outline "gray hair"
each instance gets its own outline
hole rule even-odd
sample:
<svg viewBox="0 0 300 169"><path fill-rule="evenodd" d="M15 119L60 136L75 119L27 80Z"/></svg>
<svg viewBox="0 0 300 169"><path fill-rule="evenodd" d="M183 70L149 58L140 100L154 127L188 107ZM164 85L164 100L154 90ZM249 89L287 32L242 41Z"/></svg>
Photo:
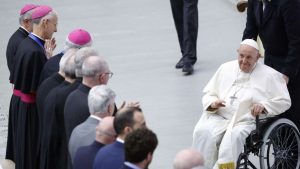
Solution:
<svg viewBox="0 0 300 169"><path fill-rule="evenodd" d="M53 10L49 12L46 16L39 18L34 19L32 20L33 24L39 24L41 20L46 19L50 19L54 17L55 16L57 16L57 13Z"/></svg>
<svg viewBox="0 0 300 169"><path fill-rule="evenodd" d="M30 20L31 20L31 17L33 10L30 10L28 11L22 15L19 16L19 24L22 25L22 22L27 19Z"/></svg>
<svg viewBox="0 0 300 169"><path fill-rule="evenodd" d="M80 49L86 47L91 47L92 45L92 41L89 42L83 45L81 45L75 44L71 42L67 39L66 39L65 43L64 50L69 50L67 49L73 48Z"/></svg>
<svg viewBox="0 0 300 169"><path fill-rule="evenodd" d="M69 49L63 56L61 60L60 65L61 66L60 69L64 72L67 77L74 79L75 77L75 71L76 67L74 59L75 57L75 53L76 53L78 49Z"/></svg>
<svg viewBox="0 0 300 169"><path fill-rule="evenodd" d="M97 56L98 54L98 52L94 49L90 47L84 47L82 48L76 52L75 57L76 71L76 75L77 77L81 77L83 76L82 73L82 66L85 59L90 56Z"/></svg>
<svg viewBox="0 0 300 169"><path fill-rule="evenodd" d="M116 95L114 91L109 88L105 85L96 85L98 86L94 86L90 91L88 97L88 105L90 114L95 115L100 115L106 113L107 113L107 109L109 105L113 105Z"/></svg>
<svg viewBox="0 0 300 169"><path fill-rule="evenodd" d="M91 56L86 59L85 60L82 65L82 73L83 77L95 77L99 74L106 73L108 73L109 69L107 62L105 60L98 56Z"/></svg>

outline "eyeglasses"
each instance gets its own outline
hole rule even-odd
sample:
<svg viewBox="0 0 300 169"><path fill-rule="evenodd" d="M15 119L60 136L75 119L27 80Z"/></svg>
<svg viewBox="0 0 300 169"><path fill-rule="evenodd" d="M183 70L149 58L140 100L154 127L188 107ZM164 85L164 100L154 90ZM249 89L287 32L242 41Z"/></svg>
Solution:
<svg viewBox="0 0 300 169"><path fill-rule="evenodd" d="M105 73L103 74L107 74L109 78L112 78L113 74L112 72L108 72L110 73Z"/></svg>

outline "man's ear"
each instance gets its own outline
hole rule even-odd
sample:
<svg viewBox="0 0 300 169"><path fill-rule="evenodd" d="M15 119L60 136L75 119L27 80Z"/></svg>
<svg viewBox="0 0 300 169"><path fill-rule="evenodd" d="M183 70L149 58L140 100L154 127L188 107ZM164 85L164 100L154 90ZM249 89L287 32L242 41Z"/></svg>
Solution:
<svg viewBox="0 0 300 169"><path fill-rule="evenodd" d="M128 133L127 134L133 131L133 129L131 127L127 126L124 128L124 133Z"/></svg>
<svg viewBox="0 0 300 169"><path fill-rule="evenodd" d="M147 161L152 161L152 156L153 156L151 152L150 151L147 155Z"/></svg>
<svg viewBox="0 0 300 169"><path fill-rule="evenodd" d="M107 108L107 111L110 116L112 116L114 112L114 105L110 104L109 104Z"/></svg>
<svg viewBox="0 0 300 169"><path fill-rule="evenodd" d="M257 57L257 61L261 58L261 54L258 52Z"/></svg>

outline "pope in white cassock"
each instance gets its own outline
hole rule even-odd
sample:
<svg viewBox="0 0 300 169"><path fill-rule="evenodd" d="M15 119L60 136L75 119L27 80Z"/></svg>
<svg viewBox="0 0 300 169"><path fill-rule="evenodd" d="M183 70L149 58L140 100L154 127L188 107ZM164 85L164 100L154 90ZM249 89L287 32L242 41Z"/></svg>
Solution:
<svg viewBox="0 0 300 169"><path fill-rule="evenodd" d="M202 99L204 111L194 130L193 137L193 143L192 147L198 150L204 155L205 165L208 169L234 169L239 155L242 152L245 141L250 132L255 129L255 116L265 112L267 117L277 115L287 110L290 106L291 102L286 83L282 74L258 61L260 57L257 43L251 39L247 39L242 42L238 51L238 60L232 61L222 64L203 90L205 94Z"/></svg>

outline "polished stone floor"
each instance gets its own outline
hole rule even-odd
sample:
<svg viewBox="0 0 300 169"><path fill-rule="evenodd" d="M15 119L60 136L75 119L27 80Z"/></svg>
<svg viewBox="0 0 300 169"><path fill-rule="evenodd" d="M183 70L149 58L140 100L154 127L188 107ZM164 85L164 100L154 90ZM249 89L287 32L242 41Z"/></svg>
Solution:
<svg viewBox="0 0 300 169"><path fill-rule="evenodd" d="M149 168L158 169L171 169L173 160L176 152L191 145L193 129L201 114L202 106L201 101L202 89L221 63L237 58L236 50L240 42L245 23L246 14L237 12L232 0L215 0L209 1L199 0L199 28L197 50L198 48L198 61L195 66L195 73L190 76L184 76L182 72L173 68L180 57L179 46L171 12L169 0L92 0L88 1L76 0L53 1L49 0L34 1L0 0L0 38L0 51L1 55L0 60L0 90L0 136L0 154L3 159L6 143L7 121L8 106L12 91L12 87L8 82L8 70L6 64L5 52L8 39L18 26L18 11L26 3L32 3L47 4L53 7L59 14L58 32L54 35L58 44L56 52L62 49L65 38L68 32L75 28L81 27L91 32L94 41L93 45L108 62L114 74L108 85L117 92L117 102L118 106L123 100L130 101L140 101L148 125L158 136L159 144L155 152L153 161Z"/></svg>

